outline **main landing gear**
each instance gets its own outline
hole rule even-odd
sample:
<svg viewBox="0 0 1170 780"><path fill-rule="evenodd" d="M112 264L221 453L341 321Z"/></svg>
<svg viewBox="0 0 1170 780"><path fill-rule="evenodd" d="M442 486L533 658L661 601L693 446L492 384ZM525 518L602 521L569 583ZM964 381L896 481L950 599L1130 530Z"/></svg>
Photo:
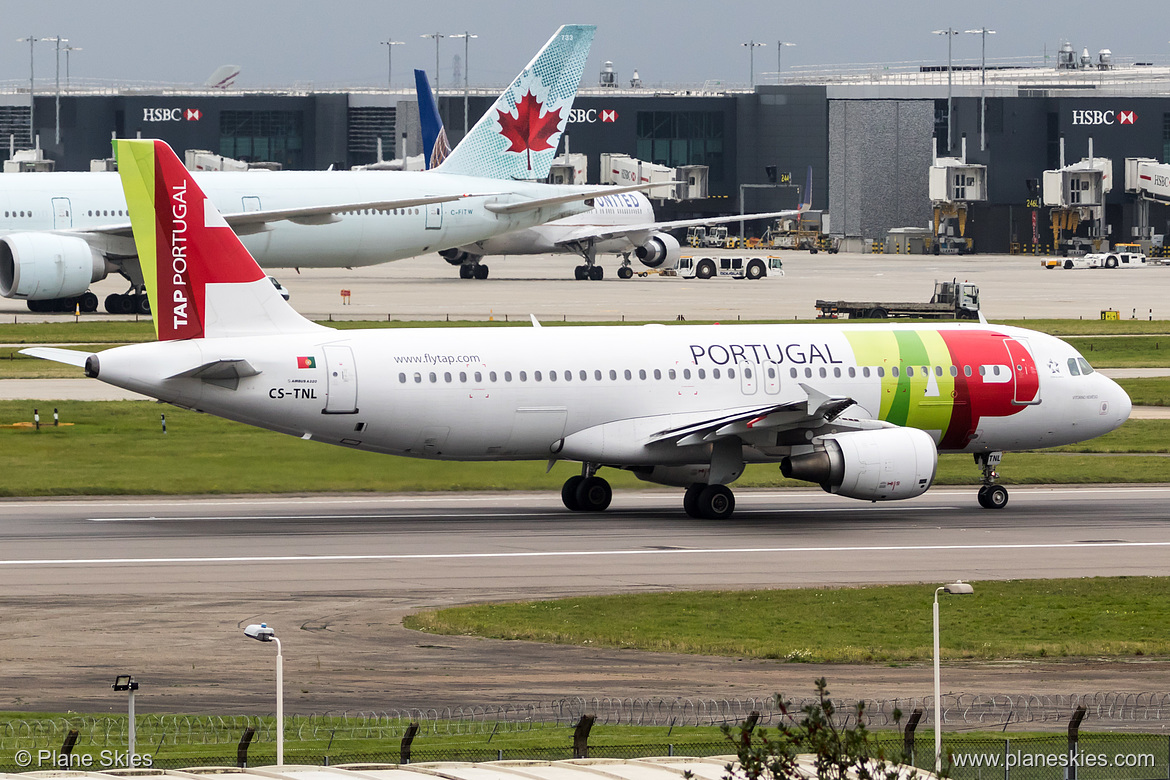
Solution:
<svg viewBox="0 0 1170 780"><path fill-rule="evenodd" d="M489 267L485 264L478 262L478 260L475 260L462 263L459 267L459 274L461 279L487 279L489 274Z"/></svg>
<svg viewBox="0 0 1170 780"><path fill-rule="evenodd" d="M105 308L108 313L121 315L132 314L149 315L151 312L149 298L145 292L132 290L125 294L111 294L105 298Z"/></svg>
<svg viewBox="0 0 1170 780"><path fill-rule="evenodd" d="M601 512L608 508L612 499L612 490L608 482L603 478L595 476L598 465L586 463L582 467L582 474L571 477L564 483L561 493L563 503L570 511L589 512Z"/></svg>
<svg viewBox="0 0 1170 780"><path fill-rule="evenodd" d="M38 299L25 301L30 312L39 313L73 313L77 311L84 313L95 312L98 307L98 298L94 293L87 291L81 295L54 299Z"/></svg>
<svg viewBox="0 0 1170 780"><path fill-rule="evenodd" d="M998 478L998 474L995 470L1002 458L1002 452L997 451L985 453L976 453L974 457L976 465L981 469L983 483L978 492L978 502L985 509L1002 509L1008 504L1008 492L1004 486L995 483Z"/></svg>
<svg viewBox="0 0 1170 780"><path fill-rule="evenodd" d="M683 503L684 509L688 516L698 519L720 520L728 518L733 513L735 506L734 494L726 485L694 483L687 488Z"/></svg>
<svg viewBox="0 0 1170 780"><path fill-rule="evenodd" d="M604 269L596 263L596 250L595 243L591 238L586 240L573 242L568 245L569 249L580 256L586 262L574 268L574 279L579 280L601 281L604 277Z"/></svg>

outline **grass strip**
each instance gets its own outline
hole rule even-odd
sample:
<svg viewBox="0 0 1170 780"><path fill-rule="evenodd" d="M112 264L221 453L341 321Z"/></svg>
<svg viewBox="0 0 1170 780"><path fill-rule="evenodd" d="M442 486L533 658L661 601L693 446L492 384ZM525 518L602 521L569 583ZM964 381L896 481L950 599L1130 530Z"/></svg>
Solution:
<svg viewBox="0 0 1170 780"><path fill-rule="evenodd" d="M560 462L546 475L544 462L454 462L432 461L361 452L292 437L152 402L2 401L0 405L0 496L243 493L453 491L466 490L559 490L562 482L580 469L575 463ZM1170 420L1131 420L1115 433L1060 451L1008 454L1000 471L1005 484L1040 484L1066 482L1166 482L1169 462L1158 454L1170 451ZM980 475L969 455L942 455L936 484L978 484ZM785 480L776 465L750 465L737 485L745 487L810 487L807 483ZM616 489L654 487L621 470L607 469L603 473ZM32 423L34 407L40 410L43 428L9 427L16 423ZM63 427L52 427L52 408L58 410ZM162 433L161 416L165 413L168 433Z"/></svg>
<svg viewBox="0 0 1170 780"><path fill-rule="evenodd" d="M817 663L927 662L932 656L931 600L934 584L831 589L690 592L587 597L459 607L420 613L405 618L406 628L435 633L629 649ZM941 654L946 659L974 659L1167 656L1170 652L1170 639L1163 630L1170 613L1170 578L1103 578L976 582L974 597L946 599Z"/></svg>

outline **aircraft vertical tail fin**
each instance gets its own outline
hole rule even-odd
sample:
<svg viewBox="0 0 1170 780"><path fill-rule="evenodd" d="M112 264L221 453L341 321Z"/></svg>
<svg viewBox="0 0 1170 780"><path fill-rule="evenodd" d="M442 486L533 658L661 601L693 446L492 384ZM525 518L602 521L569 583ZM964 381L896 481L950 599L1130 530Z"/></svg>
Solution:
<svg viewBox="0 0 1170 780"><path fill-rule="evenodd" d="M812 174L813 176L812 165L808 166L805 186L802 195L801 203L799 205L799 210L803 212L811 209L812 201Z"/></svg>
<svg viewBox="0 0 1170 780"><path fill-rule="evenodd" d="M438 168L439 172L511 180L546 180L562 134L566 127L595 31L593 25L565 25L559 29Z"/></svg>
<svg viewBox="0 0 1170 780"><path fill-rule="evenodd" d="M158 340L169 340L297 332L321 328L298 314L287 304L188 171L165 142L156 140L116 140L115 151Z"/></svg>
<svg viewBox="0 0 1170 780"><path fill-rule="evenodd" d="M414 69L416 88L423 144L423 151L427 169L437 168L451 153L449 143L425 70Z"/></svg>

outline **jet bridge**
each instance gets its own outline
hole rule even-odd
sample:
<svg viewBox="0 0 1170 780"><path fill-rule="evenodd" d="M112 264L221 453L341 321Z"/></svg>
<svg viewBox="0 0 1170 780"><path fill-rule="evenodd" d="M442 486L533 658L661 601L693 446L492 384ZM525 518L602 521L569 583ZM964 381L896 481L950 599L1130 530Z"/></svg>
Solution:
<svg viewBox="0 0 1170 780"><path fill-rule="evenodd" d="M972 242L964 237L969 203L987 201L987 166L966 162L966 139L962 138L962 157L935 157L929 170L929 196L932 202L934 238L932 251L936 254L962 254L973 250Z"/></svg>
<svg viewBox="0 0 1170 780"><path fill-rule="evenodd" d="M1136 213L1132 236L1142 247L1144 252L1149 253L1156 242L1150 220L1150 203L1170 204L1170 165L1163 163L1151 158L1125 158L1125 192L1135 196Z"/></svg>
<svg viewBox="0 0 1170 780"><path fill-rule="evenodd" d="M1053 244L1058 254L1065 255L1104 251L1108 249L1108 239L1104 222L1105 196L1112 188L1112 159L1094 157L1092 139L1089 138L1088 157L1070 165L1064 164L1064 139L1060 144L1060 169L1043 171L1042 190L1043 205L1051 207L1051 225L1053 233Z"/></svg>

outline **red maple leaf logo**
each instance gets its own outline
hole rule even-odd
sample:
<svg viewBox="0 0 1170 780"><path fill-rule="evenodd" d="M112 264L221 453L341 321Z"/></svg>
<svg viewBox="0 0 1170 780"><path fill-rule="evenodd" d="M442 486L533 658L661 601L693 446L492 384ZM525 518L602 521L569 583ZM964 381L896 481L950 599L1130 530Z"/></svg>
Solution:
<svg viewBox="0 0 1170 780"><path fill-rule="evenodd" d="M561 119L561 109L540 115L543 106L529 90L516 105L516 116L498 109L501 133L511 144L505 151L514 152L528 152L528 170L532 170L531 159L531 151L540 151L555 148L547 142L556 131Z"/></svg>

